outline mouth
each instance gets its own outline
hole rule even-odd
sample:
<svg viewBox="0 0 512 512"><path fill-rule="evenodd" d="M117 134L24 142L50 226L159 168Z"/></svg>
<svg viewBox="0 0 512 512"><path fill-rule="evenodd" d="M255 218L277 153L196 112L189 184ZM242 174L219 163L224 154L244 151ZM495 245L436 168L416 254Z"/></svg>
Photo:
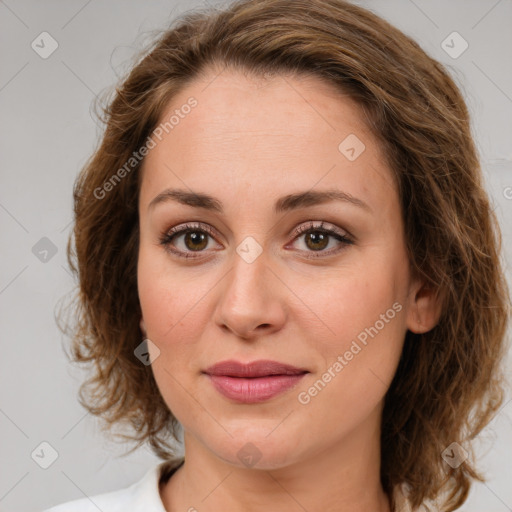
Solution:
<svg viewBox="0 0 512 512"><path fill-rule="evenodd" d="M215 389L225 397L239 403L258 403L266 401L294 387L309 371L305 369L286 364L268 360L260 360L245 364L231 360L218 363L210 367L203 372L209 378Z"/></svg>

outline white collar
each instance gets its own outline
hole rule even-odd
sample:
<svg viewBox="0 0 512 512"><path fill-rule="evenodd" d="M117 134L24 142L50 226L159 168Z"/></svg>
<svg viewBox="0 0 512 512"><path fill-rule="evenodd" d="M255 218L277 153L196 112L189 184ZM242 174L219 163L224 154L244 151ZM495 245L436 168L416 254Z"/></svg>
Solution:
<svg viewBox="0 0 512 512"><path fill-rule="evenodd" d="M183 457L172 461L165 461L149 469L142 478L130 486L125 488L88 497L61 504L42 512L98 512L98 508L104 512L166 512L159 490L160 480L164 473L174 472L184 462ZM414 512L406 498L405 489L400 486L395 486L394 492L395 512Z"/></svg>
<svg viewBox="0 0 512 512"><path fill-rule="evenodd" d="M184 459L182 458L171 461L165 461L153 467L146 472L142 478L128 487L121 489L78 499L55 506L45 510L42 512L98 512L99 509L103 512L167 512L161 499L159 488L160 479L163 473L167 473L181 465Z"/></svg>

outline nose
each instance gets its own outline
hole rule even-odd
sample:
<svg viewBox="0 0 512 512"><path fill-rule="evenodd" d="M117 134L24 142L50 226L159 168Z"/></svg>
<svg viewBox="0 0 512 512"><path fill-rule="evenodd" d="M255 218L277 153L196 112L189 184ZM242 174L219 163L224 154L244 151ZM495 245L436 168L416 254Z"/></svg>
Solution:
<svg viewBox="0 0 512 512"><path fill-rule="evenodd" d="M268 258L264 250L255 260L249 263L242 258L238 253L234 252L233 257L233 265L222 281L223 285L218 289L219 297L214 319L216 323L220 328L246 340L253 339L263 335L268 335L281 329L286 319L286 310L284 302L286 288L270 267Z"/></svg>

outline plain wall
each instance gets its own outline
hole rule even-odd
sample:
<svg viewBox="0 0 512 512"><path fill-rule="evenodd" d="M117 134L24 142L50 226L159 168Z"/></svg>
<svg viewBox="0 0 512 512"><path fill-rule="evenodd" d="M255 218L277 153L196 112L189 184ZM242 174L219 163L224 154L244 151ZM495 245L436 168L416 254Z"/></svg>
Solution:
<svg viewBox="0 0 512 512"><path fill-rule="evenodd" d="M69 365L61 346L66 343L54 320L57 301L73 288L65 254L72 218L72 187L76 175L95 146L100 130L90 113L93 96L114 85L118 75L155 29L164 29L176 15L202 3L193 1L75 0L64 1L8 0L0 3L0 137L1 161L0 216L1 237L0 298L1 342L0 433L0 510L18 512L42 509L50 505L127 486L137 480L158 460L145 447L125 458L117 457L124 450L102 437L95 421L77 403L77 391L82 375ZM370 0L358 2L381 15L416 39L428 53L448 66L467 99L473 117L474 131L481 155L487 188L502 225L505 259L509 283L512 248L512 68L512 2L475 0ZM479 460L489 479L485 484L475 484L463 511L503 512L512 510L512 404L510 392L501 411L481 436ZM58 451L58 459L47 469L40 468L30 455L44 440ZM440 44L455 30L470 44L457 59L447 54ZM45 60L30 46L44 30L58 42L58 48ZM40 260L42 250L48 250L46 262ZM47 38L45 48L51 48Z"/></svg>

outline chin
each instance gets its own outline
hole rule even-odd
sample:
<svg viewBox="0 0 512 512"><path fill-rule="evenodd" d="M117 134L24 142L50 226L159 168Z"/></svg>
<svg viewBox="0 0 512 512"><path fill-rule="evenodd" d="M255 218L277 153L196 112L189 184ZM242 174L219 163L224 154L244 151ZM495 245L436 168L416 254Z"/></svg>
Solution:
<svg viewBox="0 0 512 512"><path fill-rule="evenodd" d="M295 440L283 429L278 435L277 430L269 435L272 430L268 428L266 424L259 427L253 424L249 426L235 430L227 429L234 437L225 436L221 439L212 439L203 441L216 456L228 463L240 468L267 470L272 470L288 466L297 462L299 455L297 447L301 445L299 438Z"/></svg>

